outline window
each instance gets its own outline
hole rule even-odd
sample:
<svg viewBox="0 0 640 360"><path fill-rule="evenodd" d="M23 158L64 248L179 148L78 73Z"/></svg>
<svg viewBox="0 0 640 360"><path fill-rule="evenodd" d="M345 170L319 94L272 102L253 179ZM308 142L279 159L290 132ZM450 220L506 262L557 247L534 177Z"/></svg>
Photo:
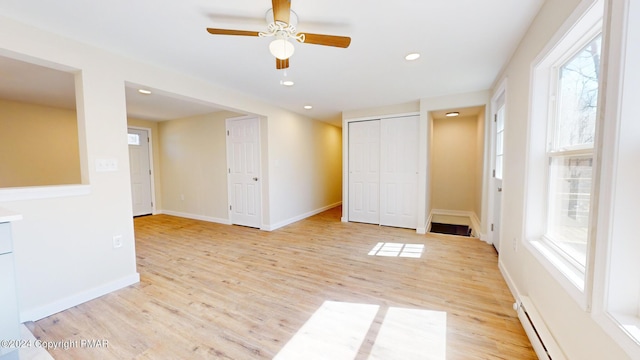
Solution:
<svg viewBox="0 0 640 360"><path fill-rule="evenodd" d="M551 73L551 82L557 82L555 108L550 116L547 154L549 167L548 173L547 224L545 238L549 241L583 272L585 270L591 201L593 156L596 123L601 39L600 33L568 60Z"/></svg>
<svg viewBox="0 0 640 360"><path fill-rule="evenodd" d="M128 145L140 145L140 138L139 134L132 133L128 133Z"/></svg>
<svg viewBox="0 0 640 360"><path fill-rule="evenodd" d="M600 63L602 36L602 18L605 4L601 1L585 2L561 29L534 62L532 69L532 85L529 127L529 151L527 159L527 201L525 207L525 243L539 260L585 310L590 306L587 282L590 266L591 230L594 219L594 180L597 170L595 149L598 130L598 100L600 84Z"/></svg>
<svg viewBox="0 0 640 360"><path fill-rule="evenodd" d="M496 128L495 163L495 172L494 177L497 179L502 180L503 176L504 136L505 116L505 110L504 99L503 102L496 113Z"/></svg>

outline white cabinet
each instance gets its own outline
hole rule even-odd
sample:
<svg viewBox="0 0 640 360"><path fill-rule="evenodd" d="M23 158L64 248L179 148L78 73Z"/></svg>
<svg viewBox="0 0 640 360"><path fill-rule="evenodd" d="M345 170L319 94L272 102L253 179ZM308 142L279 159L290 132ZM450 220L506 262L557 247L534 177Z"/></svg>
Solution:
<svg viewBox="0 0 640 360"><path fill-rule="evenodd" d="M20 340L18 304L17 302L15 278L14 261L11 233L11 223L7 222L0 222L0 340ZM14 348L4 347L0 347L0 360L18 359L18 350Z"/></svg>

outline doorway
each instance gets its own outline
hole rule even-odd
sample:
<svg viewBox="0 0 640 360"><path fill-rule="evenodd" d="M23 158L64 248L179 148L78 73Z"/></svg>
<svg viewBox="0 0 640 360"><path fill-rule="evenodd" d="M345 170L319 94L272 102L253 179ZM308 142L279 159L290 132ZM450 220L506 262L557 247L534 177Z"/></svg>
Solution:
<svg viewBox="0 0 640 360"><path fill-rule="evenodd" d="M148 215L153 213L152 178L152 174L150 154L150 148L151 144L150 139L150 133L148 129L136 128L128 127L128 141L130 173L133 215L134 216Z"/></svg>
<svg viewBox="0 0 640 360"><path fill-rule="evenodd" d="M446 224L452 227L467 226L465 233L482 239L482 228L480 219L483 215L483 203L485 163L485 143L486 107L483 105L470 107L434 111L430 113L431 120L430 167L430 193L431 205L429 221L432 231L434 224Z"/></svg>

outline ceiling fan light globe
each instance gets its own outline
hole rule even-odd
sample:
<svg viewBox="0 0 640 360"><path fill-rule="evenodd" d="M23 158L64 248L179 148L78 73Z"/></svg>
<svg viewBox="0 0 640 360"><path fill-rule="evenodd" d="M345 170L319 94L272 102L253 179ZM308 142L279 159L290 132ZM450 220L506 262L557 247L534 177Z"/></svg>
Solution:
<svg viewBox="0 0 640 360"><path fill-rule="evenodd" d="M278 59L283 60L287 59L293 55L295 48L290 42L285 39L276 39L271 42L269 46L270 53Z"/></svg>

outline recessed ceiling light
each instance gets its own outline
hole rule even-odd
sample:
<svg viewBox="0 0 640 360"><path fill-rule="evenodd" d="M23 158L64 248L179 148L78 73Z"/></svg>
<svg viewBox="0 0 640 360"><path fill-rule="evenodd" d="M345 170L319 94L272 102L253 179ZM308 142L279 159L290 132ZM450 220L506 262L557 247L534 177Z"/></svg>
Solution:
<svg viewBox="0 0 640 360"><path fill-rule="evenodd" d="M448 112L444 115L447 117L456 117L460 115L460 113L458 112Z"/></svg>
<svg viewBox="0 0 640 360"><path fill-rule="evenodd" d="M411 53L407 55L406 54L405 59L408 61L412 61L418 59L421 55L418 53Z"/></svg>
<svg viewBox="0 0 640 360"><path fill-rule="evenodd" d="M148 95L152 93L150 90L144 89L139 89L138 92L145 95Z"/></svg>
<svg viewBox="0 0 640 360"><path fill-rule="evenodd" d="M309 110L310 110L314 107L310 105L306 105L305 104L304 109Z"/></svg>
<svg viewBox="0 0 640 360"><path fill-rule="evenodd" d="M289 87L294 85L294 82L291 80L282 80L281 79L280 84L284 86L288 86Z"/></svg>

